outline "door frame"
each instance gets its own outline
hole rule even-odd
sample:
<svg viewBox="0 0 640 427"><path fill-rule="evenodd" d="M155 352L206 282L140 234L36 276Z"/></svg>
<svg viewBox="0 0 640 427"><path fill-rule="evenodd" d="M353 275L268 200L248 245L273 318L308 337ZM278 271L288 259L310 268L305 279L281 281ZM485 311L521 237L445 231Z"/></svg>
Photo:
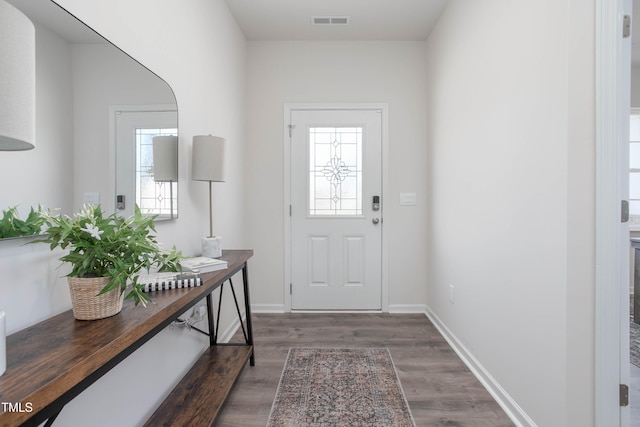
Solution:
<svg viewBox="0 0 640 427"><path fill-rule="evenodd" d="M628 240L623 241L620 220L621 201L629 197L623 193L621 174L625 165L621 164L621 150L628 150L628 142L623 140L622 120L625 114L628 120L629 111L623 106L630 93L630 82L625 80L625 65L629 63L629 53L623 49L622 20L625 13L625 0L596 0L595 20L596 36L596 103L596 180L595 309L595 423L596 427L629 425L629 407L624 408L619 405L619 384L629 379L622 374L624 356L628 361L629 343L621 335L623 322L629 322L628 314L625 318L621 304L629 304L629 270L624 268L626 258L628 266Z"/></svg>
<svg viewBox="0 0 640 427"><path fill-rule="evenodd" d="M285 312L292 312L292 297L290 291L292 280L291 249L291 218L289 213L291 204L291 152L289 130L290 118L292 111L327 110L378 110L382 112L381 147L381 166L382 192L381 196L384 204L388 191L388 104L384 103L288 103L284 105L283 124L284 169L283 190L284 198L283 211L284 235L284 279L283 290L285 304L284 308ZM387 239L388 227L382 227L381 280L381 290L382 312L389 312L388 289L388 256Z"/></svg>

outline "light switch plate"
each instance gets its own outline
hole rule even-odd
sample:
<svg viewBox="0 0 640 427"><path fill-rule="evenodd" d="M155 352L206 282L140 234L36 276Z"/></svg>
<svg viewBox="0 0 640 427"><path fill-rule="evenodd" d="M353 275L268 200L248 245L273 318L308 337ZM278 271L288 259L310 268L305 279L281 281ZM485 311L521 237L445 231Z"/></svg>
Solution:
<svg viewBox="0 0 640 427"><path fill-rule="evenodd" d="M100 199L99 192L87 192L83 193L83 203L85 204L98 205L100 204Z"/></svg>
<svg viewBox="0 0 640 427"><path fill-rule="evenodd" d="M412 192L408 193L400 193L400 205L403 206L415 206L417 198L416 193Z"/></svg>

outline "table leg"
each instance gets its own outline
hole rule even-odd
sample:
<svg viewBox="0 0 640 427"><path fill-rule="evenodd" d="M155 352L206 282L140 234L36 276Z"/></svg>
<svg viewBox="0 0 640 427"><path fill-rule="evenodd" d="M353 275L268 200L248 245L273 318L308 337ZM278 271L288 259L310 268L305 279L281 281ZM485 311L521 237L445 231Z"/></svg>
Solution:
<svg viewBox="0 0 640 427"><path fill-rule="evenodd" d="M210 345L212 346L217 344L217 340L215 336L215 327L214 320L213 305L212 296L210 292L206 297L208 320L209 335Z"/></svg>
<svg viewBox="0 0 640 427"><path fill-rule="evenodd" d="M243 285L245 304L246 321L247 329L247 344L254 346L253 345L253 339L252 324L251 315L250 298L249 289L248 270L246 262L243 268ZM252 351L250 358L250 366L254 366L255 364L254 352Z"/></svg>

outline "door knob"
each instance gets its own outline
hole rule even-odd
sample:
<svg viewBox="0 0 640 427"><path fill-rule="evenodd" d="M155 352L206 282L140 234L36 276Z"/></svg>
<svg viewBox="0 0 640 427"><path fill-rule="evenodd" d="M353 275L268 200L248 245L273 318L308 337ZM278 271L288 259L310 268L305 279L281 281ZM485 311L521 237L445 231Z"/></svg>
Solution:
<svg viewBox="0 0 640 427"><path fill-rule="evenodd" d="M379 218L375 217L377 218L373 218L372 221L374 225L376 225L380 222Z"/></svg>

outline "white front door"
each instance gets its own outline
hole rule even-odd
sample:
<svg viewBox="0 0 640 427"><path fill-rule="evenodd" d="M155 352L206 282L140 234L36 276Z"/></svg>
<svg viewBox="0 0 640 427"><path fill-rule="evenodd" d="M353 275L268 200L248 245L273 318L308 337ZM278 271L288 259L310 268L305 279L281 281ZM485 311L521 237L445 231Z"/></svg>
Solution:
<svg viewBox="0 0 640 427"><path fill-rule="evenodd" d="M144 214L159 215L159 219L175 217L177 213L177 182L154 182L153 177L153 170L152 141L154 136L177 135L177 114L175 110L169 111L160 106L156 111L150 108L142 109L133 107L128 110L124 108L113 110L114 119L114 128L116 179L115 185L116 195L116 211L120 216L129 217L133 215L136 204Z"/></svg>
<svg viewBox="0 0 640 427"><path fill-rule="evenodd" d="M291 267L292 286L291 309L312 310L378 310L382 308L381 262L382 254L382 181L381 177L382 115L381 110L292 110L290 114L291 156Z"/></svg>

